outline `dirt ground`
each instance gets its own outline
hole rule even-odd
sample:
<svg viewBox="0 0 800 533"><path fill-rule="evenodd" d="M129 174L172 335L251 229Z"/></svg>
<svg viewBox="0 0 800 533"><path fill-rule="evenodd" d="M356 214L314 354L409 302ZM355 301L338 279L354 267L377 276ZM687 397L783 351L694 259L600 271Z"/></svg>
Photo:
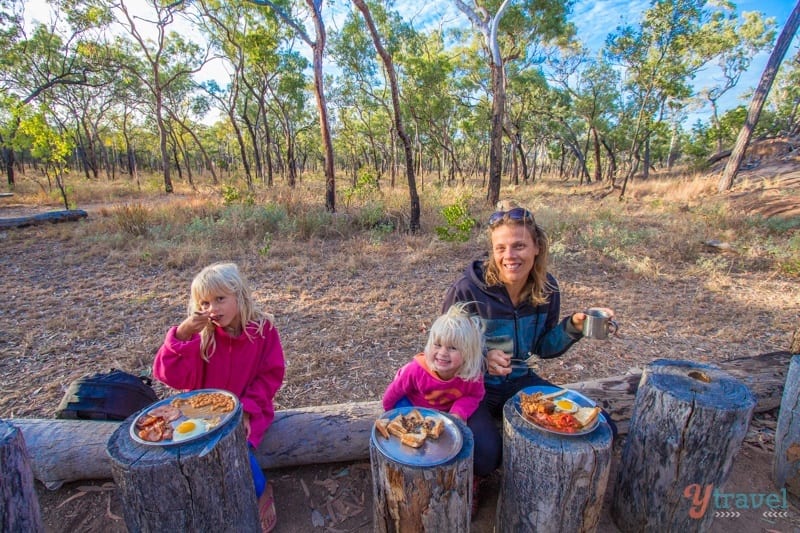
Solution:
<svg viewBox="0 0 800 533"><path fill-rule="evenodd" d="M278 409L378 399L396 370L424 345L430 323L437 316L442 295L470 259L483 251L482 243L442 244L428 236L395 235L384 240L289 242L273 242L268 257L242 251L241 256L225 258L237 261L256 289L255 298L274 314L287 358L287 378L276 400ZM0 418L50 418L69 383L75 378L114 367L136 372L147 371L168 327L181 319L195 265L172 265L111 253L94 254L78 245L69 224L0 231L0 289L6 300L0 311ZM703 247L701 242L683 242L683 249L658 262L657 275L644 275L587 251L565 249L556 254L551 268L561 284L563 313L601 304L615 308L621 333L603 344L580 342L563 357L540 362L539 374L558 384L622 374L660 357L709 363L787 349L800 315L796 278L747 269L748 257L735 260L736 267L712 275L680 262L680 253ZM278 533L318 531L372 531L371 484L369 462L319 465L268 472L277 494ZM125 532L118 492L110 480L74 481L52 492L37 482L37 492L47 532ZM752 181L730 196L731 208L787 218L800 215L800 161L765 161L745 175ZM723 492L767 495L776 491L770 479L775 412L757 415ZM762 510L742 510L740 516L715 518L712 532L800 532L800 510L791 504L784 517L765 517ZM490 478L473 531L492 532L499 477ZM598 207L589 193L542 199L553 212L577 205ZM19 216L21 211L59 209L52 206L17 206L12 199L1 199L0 218ZM643 225L656 227L666 222L644 209L636 215ZM616 528L605 512L598 531L616 533ZM87 225L105 216L101 208L92 208ZM702 260L715 261L717 251L702 251ZM162 398L171 392L157 383L156 390ZM680 239L679 229L669 238ZM622 443L615 446L618 459Z"/></svg>

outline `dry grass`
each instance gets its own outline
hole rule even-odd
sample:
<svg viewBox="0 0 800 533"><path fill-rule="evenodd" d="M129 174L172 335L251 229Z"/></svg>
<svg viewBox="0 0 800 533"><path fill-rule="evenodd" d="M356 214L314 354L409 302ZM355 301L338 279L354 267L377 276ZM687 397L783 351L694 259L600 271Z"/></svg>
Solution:
<svg viewBox="0 0 800 533"><path fill-rule="evenodd" d="M322 183L306 177L294 191L281 186L247 195L243 189L236 202L209 186L194 192L179 184L175 195L161 194L157 177L149 177L139 189L125 181L74 184L73 199L91 215L82 222L8 230L0 233L2 280L0 286L8 301L0 310L0 372L1 380L0 418L51 416L69 381L86 373L117 367L136 372L147 371L168 327L182 319L190 281L201 267L216 260L236 260L254 285L257 300L276 316L288 363L287 379L277 399L279 408L378 399L397 369L424 346L429 324L436 317L444 291L486 244L479 228L466 243L442 242L435 237L444 207L463 201L477 220L484 221L489 213L481 188L437 187L429 177L422 192L422 233L406 234L408 201L405 188L352 195L335 215L324 211ZM553 240L553 270L562 285L564 314L601 303L615 308L621 327L619 336L606 342L583 341L563 357L540 362L540 374L559 383L619 374L661 357L711 362L787 348L800 314L797 284L800 273L800 223L796 217L769 218L737 208L728 196L716 196L714 178L698 177L631 182L625 202L596 185L580 187L551 180L502 192L529 204ZM3 200L0 217L17 216L22 212L60 208L60 201L31 181L20 180L13 201ZM731 244L725 254L702 244L713 239Z"/></svg>

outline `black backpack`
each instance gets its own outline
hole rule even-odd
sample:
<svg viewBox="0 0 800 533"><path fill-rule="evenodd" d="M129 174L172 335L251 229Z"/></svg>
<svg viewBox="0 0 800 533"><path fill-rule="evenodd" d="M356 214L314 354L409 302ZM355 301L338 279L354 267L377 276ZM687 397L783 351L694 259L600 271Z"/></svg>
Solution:
<svg viewBox="0 0 800 533"><path fill-rule="evenodd" d="M56 411L56 419L124 420L132 414L157 401L158 397L153 389L149 378L136 376L113 368L110 373L99 373L79 378L71 383Z"/></svg>

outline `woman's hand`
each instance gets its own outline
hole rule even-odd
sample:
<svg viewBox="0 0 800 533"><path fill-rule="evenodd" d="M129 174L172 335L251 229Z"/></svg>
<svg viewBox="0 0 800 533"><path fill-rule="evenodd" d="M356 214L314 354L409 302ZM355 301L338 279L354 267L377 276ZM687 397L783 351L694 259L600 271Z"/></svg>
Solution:
<svg viewBox="0 0 800 533"><path fill-rule="evenodd" d="M488 351L486 359L487 361L488 372L490 375L501 376L505 376L511 373L510 362L511 364L511 356L498 349L493 349Z"/></svg>
<svg viewBox="0 0 800 533"><path fill-rule="evenodd" d="M587 315L583 312L577 312L572 315L571 320L572 326L576 328L579 331L583 331L583 325ZM613 319L615 315L613 309L609 308L602 307L598 308L595 308L609 314L609 318Z"/></svg>

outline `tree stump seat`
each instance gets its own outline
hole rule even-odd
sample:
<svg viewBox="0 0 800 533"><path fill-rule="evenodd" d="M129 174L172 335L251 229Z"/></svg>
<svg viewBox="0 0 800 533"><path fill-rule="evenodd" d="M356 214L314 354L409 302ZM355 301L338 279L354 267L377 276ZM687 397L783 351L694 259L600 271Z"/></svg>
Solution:
<svg viewBox="0 0 800 533"><path fill-rule="evenodd" d="M472 495L473 461L474 442L471 430L460 419L441 413L452 421L462 436L462 447L455 457L441 464L417 466L398 461L388 456L371 438L369 446L373 488L373 517L374 531L383 533L420 532L438 533L443 532L469 532Z"/></svg>
<svg viewBox="0 0 800 533"><path fill-rule="evenodd" d="M39 532L44 531L38 499L34 487L34 477L22 432L18 428L0 419L0 464L3 468L0 472L0 531L7 532Z"/></svg>
<svg viewBox="0 0 800 533"><path fill-rule="evenodd" d="M496 518L497 532L587 532L595 530L599 522L611 466L613 433L608 423L602 419L595 431L582 435L560 435L536 428L519 413L511 397L504 406L503 473Z"/></svg>
<svg viewBox="0 0 800 533"><path fill-rule="evenodd" d="M138 413L125 420L109 438L107 447L113 477L120 490L125 522L129 531L180 531L261 532L253 479L250 469L241 408L238 404L235 414L220 427L196 440L164 446L145 445L137 442L130 436L130 427Z"/></svg>
<svg viewBox="0 0 800 533"><path fill-rule="evenodd" d="M775 436L775 451L773 459L773 477L776 487L780 489L786 488L795 503L800 501L800 355L794 355L791 360L781 403ZM796 333L796 339L800 337Z"/></svg>
<svg viewBox="0 0 800 533"><path fill-rule="evenodd" d="M612 499L611 516L621 532L678 531L682 532L707 531L716 513L702 505L704 495L723 485L730 472L733 460L745 436L756 401L748 388L738 380L715 366L683 361L662 359L652 362L643 372L637 393L629 431L622 453Z"/></svg>

